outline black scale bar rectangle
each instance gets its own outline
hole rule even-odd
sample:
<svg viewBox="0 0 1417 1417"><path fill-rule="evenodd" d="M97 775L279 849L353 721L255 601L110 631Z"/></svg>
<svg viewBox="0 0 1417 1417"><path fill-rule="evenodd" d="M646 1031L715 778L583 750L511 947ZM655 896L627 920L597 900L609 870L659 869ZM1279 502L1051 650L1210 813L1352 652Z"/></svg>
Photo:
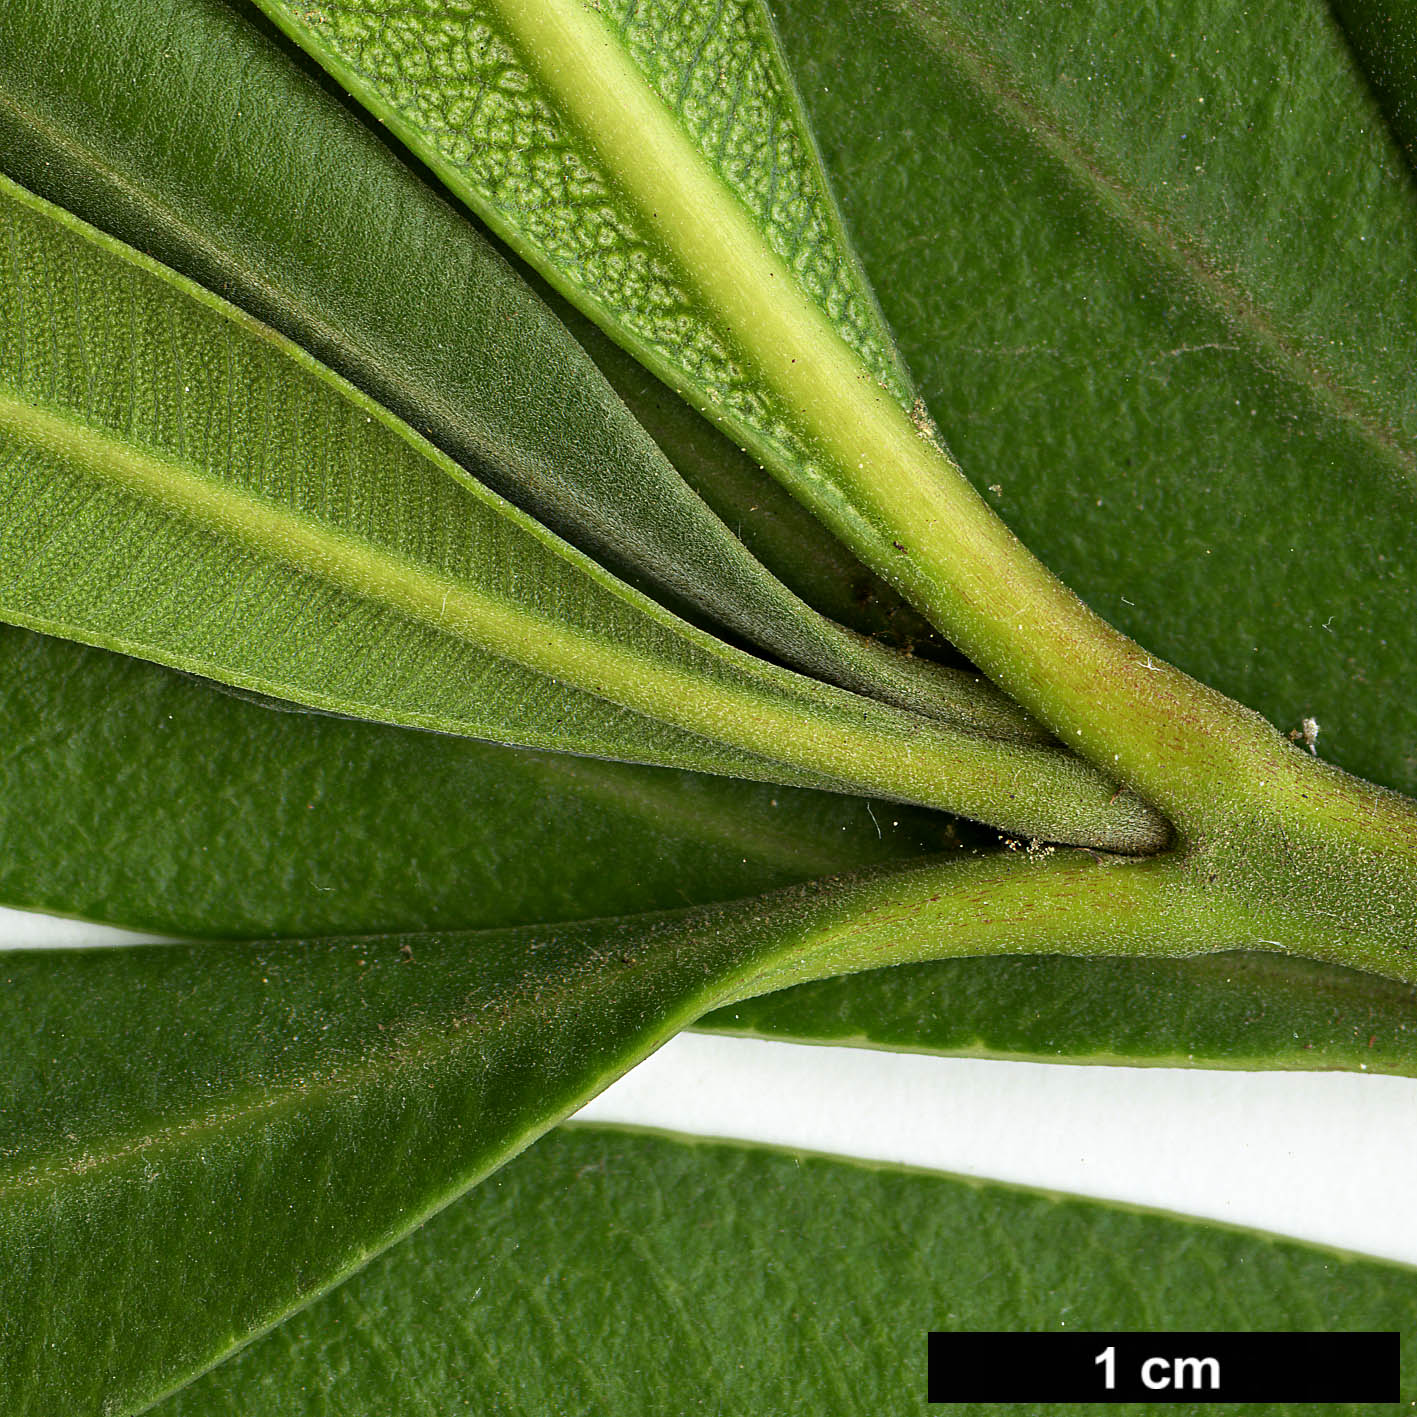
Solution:
<svg viewBox="0 0 1417 1417"><path fill-rule="evenodd" d="M928 1340L928 1401L957 1403L1132 1402L1394 1403L1400 1401L1400 1336L1396 1333L1339 1332L1333 1333L1084 1333L1080 1332L1004 1333L930 1332Z"/></svg>

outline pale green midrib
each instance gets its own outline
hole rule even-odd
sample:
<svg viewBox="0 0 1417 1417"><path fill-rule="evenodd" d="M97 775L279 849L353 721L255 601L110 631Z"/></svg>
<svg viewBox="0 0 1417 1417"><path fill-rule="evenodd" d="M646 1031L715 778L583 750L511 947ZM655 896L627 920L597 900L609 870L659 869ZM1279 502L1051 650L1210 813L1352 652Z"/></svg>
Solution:
<svg viewBox="0 0 1417 1417"><path fill-rule="evenodd" d="M599 17L579 0L493 0L516 48L550 90L675 256L679 264L810 436L824 444L843 483L865 503L891 506L896 492L913 499L912 479L923 476L957 515L956 533L965 533L977 499L963 475L918 431L907 414L879 384L764 239L746 208L727 190ZM847 502L830 508L837 517L854 521L880 544L884 535ZM869 471L860 466L864 447L878 450ZM813 487L818 498L830 488Z"/></svg>
<svg viewBox="0 0 1417 1417"><path fill-rule="evenodd" d="M864 779L911 798L930 786L920 778L955 777L966 794L990 779L976 759L991 752L986 743L959 735L960 758L945 765L922 762L909 742L869 725L843 722L844 704L815 712L765 688L736 686L594 638L406 562L372 545L220 484L188 468L97 431L69 416L18 399L0 388L0 422L27 441L97 477L122 486L162 508L258 552L317 575L341 589L392 608L437 631L447 633L551 679L560 680L635 711L777 761L796 762L840 780ZM949 751L949 730L937 727L926 750Z"/></svg>
<svg viewBox="0 0 1417 1417"><path fill-rule="evenodd" d="M678 261L702 297L831 471L830 478L780 463L772 469L887 580L906 595L982 669L1081 756L1175 815L1195 809L1198 775L1213 772L1243 775L1247 764L1237 742L1255 757L1272 750L1274 730L1252 714L1150 658L1092 612L1021 545L946 454L877 383L763 240L747 210L725 189L592 8L575 0L495 1L510 42ZM1178 705L1193 715L1197 730L1179 754L1175 746Z"/></svg>
<svg viewBox="0 0 1417 1417"><path fill-rule="evenodd" d="M937 7L926 16L911 0L888 0L910 27L948 61L982 100L1027 140L1058 162L1084 191L1145 249L1166 263L1223 323L1267 354L1274 370L1318 401L1406 478L1417 482L1417 453L1401 441L1392 427L1371 410L1363 393L1327 364L1303 337L1287 332L1275 314L1225 277L1224 263L1216 260L1194 236L1176 234L1164 218L1149 209L1141 195L1113 172L1107 170L1056 114L1036 104L1019 89L1010 87L966 36L951 27Z"/></svg>
<svg viewBox="0 0 1417 1417"><path fill-rule="evenodd" d="M844 217L828 179L816 137L795 82L783 58L783 48L775 19L766 5L755 7L754 17L764 28L772 58L771 68L797 140L801 143L805 169L810 175L806 205L819 216L834 244L833 256L847 276L852 298L860 302L868 318L859 332L872 346L871 355L879 359L883 376L898 381L891 395L908 410L917 394L916 386L853 244L847 237ZM659 97L686 141L703 153L690 128L682 98L675 101ZM722 184L745 209L752 211L754 205L736 189L719 156L709 162ZM775 253L789 268L795 256L779 249L779 240L769 233L766 240ZM697 55L680 76L680 84L688 84L699 61ZM633 21L617 20L627 50ZM721 17L721 5L700 44L707 43ZM811 297L827 320L824 294ZM871 363L864 354L853 351L868 371Z"/></svg>
<svg viewBox="0 0 1417 1417"><path fill-rule="evenodd" d="M511 42L598 154L767 383L832 468L840 485L804 470L774 469L829 525L987 670L995 660L994 676L1055 732L1071 725L1052 701L1055 645L1000 638L998 620L1039 619L1040 600L1068 626L1076 621L1075 598L1020 546L952 461L877 382L762 237L746 208L725 188L596 13L576 0L496 1ZM1068 685L1090 709L1096 704L1095 684ZM1134 766L1115 759L1122 774Z"/></svg>
<svg viewBox="0 0 1417 1417"><path fill-rule="evenodd" d="M297 43L311 50L350 94L368 108L411 150L434 169L449 188L556 291L587 315L665 384L767 466L798 463L799 453L773 438L725 404L717 394L702 389L687 378L685 370L652 341L640 335L622 319L620 312L573 278L534 241L528 239L508 212L485 196L402 109L390 101L382 91L321 34L319 10L298 13L283 0L256 0L271 20ZM817 479L814 485L812 508L858 553L863 542L882 545L880 534L830 483ZM698 162L700 157L667 109L660 105L659 119L673 127ZM884 393L861 364L856 365L862 377ZM737 213L746 213L735 196L725 194ZM634 83L644 86L638 69L628 68ZM812 304L812 311L824 325L827 317ZM855 355L842 340L841 348L855 361ZM770 258L786 273L787 269L773 253ZM831 337L841 339L828 323Z"/></svg>

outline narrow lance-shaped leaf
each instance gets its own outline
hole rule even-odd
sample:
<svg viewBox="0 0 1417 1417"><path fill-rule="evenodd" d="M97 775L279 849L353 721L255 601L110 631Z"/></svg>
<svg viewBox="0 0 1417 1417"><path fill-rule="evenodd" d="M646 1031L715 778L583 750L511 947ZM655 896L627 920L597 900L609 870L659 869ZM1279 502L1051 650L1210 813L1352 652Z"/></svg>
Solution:
<svg viewBox="0 0 1417 1417"><path fill-rule="evenodd" d="M813 613L764 570L681 479L556 320L475 230L447 206L273 39L218 0L151 4L120 0L80 0L72 6L9 6L0 17L0 166L24 185L221 294L286 334L389 408L491 486L582 549L643 586L707 616L808 672L911 709L995 733L1039 739L1042 732L981 677L900 656Z"/></svg>
<svg viewBox="0 0 1417 1417"><path fill-rule="evenodd" d="M159 946L7 955L0 963L0 1250L0 1408L16 1417L71 1411L134 1412L323 1291L494 1168L706 1009L784 982L926 954L1026 948L1044 917L1059 951L1201 949L1214 925L1192 887L1145 862L1108 866L1079 851L1050 859L934 863L675 914L465 935L397 936L260 946Z"/></svg>
<svg viewBox="0 0 1417 1417"><path fill-rule="evenodd" d="M770 208L739 191L722 165L736 113L733 86L708 84L700 112L679 111L704 71L750 60L784 74L762 5L683 7L665 24L658 7L608 15L572 0L475 4L449 24L374 0L297 13L282 0L261 1L337 78L437 163L451 185L481 200L490 220L541 258L597 319L642 328L638 352L728 427L874 568L907 594L975 662L1082 755L1167 811L1186 847L1253 835L1281 814L1290 833L1319 831L1315 794L1336 800L1335 813L1372 821L1362 848L1383 861L1351 896L1378 889L1393 908L1370 933L1389 954L1412 919L1411 807L1296 759L1269 723L1145 653L1092 612L1021 545L968 483L922 418L912 418L839 309L783 253ZM1352 884L1346 865L1333 876L1345 884L1326 893L1313 872L1274 872L1275 932L1308 942L1315 912L1347 918L1337 896ZM606 231L605 251L568 255L568 233L594 232L598 219ZM581 268L614 272L601 281L582 279ZM726 51L718 63L701 64L722 40ZM657 253L670 263L658 288ZM771 160L757 163L773 191Z"/></svg>
<svg viewBox="0 0 1417 1417"><path fill-rule="evenodd" d="M387 1411L406 1417L440 1417L462 1405L507 1412L656 1413L691 1392L710 1410L774 1415L827 1410L839 1417L913 1417L925 1409L927 1331L1392 1330L1403 1334L1404 1401L1416 1393L1417 1276L1403 1266L1205 1222L975 1180L823 1156L577 1125L554 1135L281 1330L156 1409L159 1417L300 1417L317 1412L349 1417ZM1207 1403L1192 1410L1218 1417L1360 1414L1357 1405ZM937 1409L1040 1417L1040 1406ZM548 1305L570 1342L543 1339ZM1092 1409L1133 1414L1168 1410L1145 1404ZM1088 1411L1067 1404L1049 1410L1050 1417ZM605 1322L606 1292L614 1295L614 1322Z"/></svg>
<svg viewBox="0 0 1417 1417"><path fill-rule="evenodd" d="M4 252L11 275L0 291L0 426L4 431L1 616L15 622L141 655L320 707L521 744L875 793L946 807L1033 835L1143 847L1160 839L1155 815L1058 750L979 738L806 679L720 644L623 585L470 478L396 419L283 340L214 297L8 183L3 190Z"/></svg>

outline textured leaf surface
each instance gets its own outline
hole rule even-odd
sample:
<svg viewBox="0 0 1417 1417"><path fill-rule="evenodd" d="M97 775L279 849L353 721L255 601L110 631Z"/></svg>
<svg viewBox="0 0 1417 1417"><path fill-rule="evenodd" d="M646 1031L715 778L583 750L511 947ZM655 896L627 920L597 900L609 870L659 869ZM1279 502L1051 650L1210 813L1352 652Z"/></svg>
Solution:
<svg viewBox="0 0 1417 1417"><path fill-rule="evenodd" d="M1356 61L1367 79L1394 142L1398 145L1410 168L1417 164L1417 13L1401 0L1331 0L1332 12L1351 47Z"/></svg>
<svg viewBox="0 0 1417 1417"><path fill-rule="evenodd" d="M892 588L857 559L821 522L736 445L562 297L546 286L545 297L680 473L763 564L809 603L835 620L912 653L919 651L947 662L963 661L957 650ZM529 279L537 280L534 270L522 266Z"/></svg>
<svg viewBox="0 0 1417 1417"><path fill-rule="evenodd" d="M720 405L731 420L773 440L790 438L788 417L759 388L732 335L721 326L655 225L657 213L634 208L621 172L596 146L605 135L585 131L550 72L560 55L540 55L520 26L524 16L495 2L464 6L451 17L368 0L304 9L272 0L264 8L335 73L537 268L656 365L680 388ZM650 94L701 157L707 175L745 209L773 251L873 376L898 400L910 403L909 387L871 295L842 236L840 222L764 10L755 0L677 5L656 3L598 6L594 43L605 62L605 84L627 80ZM548 44L564 43L581 18L558 6L546 10Z"/></svg>
<svg viewBox="0 0 1417 1417"><path fill-rule="evenodd" d="M387 0L356 0L313 9L277 0L260 0L261 7L553 284L749 451L878 573L921 603L929 603L930 558L917 559L908 543L954 542L954 523L988 517L937 442L928 414L906 382L844 235L762 1L594 6L563 0L534 5L487 0L451 12L408 10Z"/></svg>
<svg viewBox="0 0 1417 1417"><path fill-rule="evenodd" d="M827 1020L813 1006L794 1018L790 994L772 1014L773 1025L797 1036L812 1036L814 1029L823 1028L835 1035L855 1033L867 1037L888 1037L895 1046L909 1041L911 1027L919 1030L916 1041L926 1046L958 1046L959 1040L975 1033L987 1039L1004 1038L1009 1030L1000 1031L1000 1017L981 1004L982 1014L976 1012L975 991L956 982L947 997L968 999L962 1015L944 1014L937 1005L934 1013L923 1016L914 1000L904 1005L906 1027L891 1028L880 1013L887 1000L897 998L897 983L883 979L856 980L840 987L835 997L839 1005L843 996L861 999L859 1014L833 1012ZM1361 989L1355 997L1347 994L1348 985L1336 983L1325 991L1327 997L1352 997L1356 1016L1340 1010L1334 1017L1337 1040L1353 1039L1353 1046L1341 1042L1333 1051L1333 1038L1321 1031L1314 1033L1315 1020L1301 1009L1297 1029L1304 1041L1294 1049L1285 1042L1282 1026L1275 1029L1279 1057L1292 1057L1302 1062L1302 1055L1321 1047L1328 1058L1344 1057L1360 1062L1370 1061L1363 1057L1367 1038L1373 1035L1363 1033L1362 1024L1371 1007ZM1178 1005L1169 993L1162 1002L1162 1018L1154 1023L1159 1032L1134 1035L1128 1046L1142 1056L1164 1056L1199 1051L1198 1058L1205 1058L1213 1045L1213 1038L1201 1023L1192 994L1187 993ZM1191 969L1190 965L1158 966L1142 962L1111 962L1097 966L1096 971L1066 962L1039 961L1034 968L1048 972L1055 990L1062 988L1065 999L1073 996L1053 974L1066 975L1075 981L1085 1003L1100 976L1115 977L1118 971L1130 981L1150 978L1152 969L1160 969L1175 986ZM307 894L305 904L291 900L283 929L379 928L394 923L412 925L420 922L406 916L390 922L377 915L362 922L352 918L331 920L326 912L336 909L325 903L333 896L338 899L341 893L321 889L318 901ZM1034 1031L1023 1036L1013 1035L1013 1045L1027 1052L1058 1052L1065 1057L1075 1052L1083 1056L1096 1049L1096 1036L1089 1021L1079 1032L1069 1032L1065 1021L1074 1015L1064 1008L1051 1029ZM921 284L932 279L933 263L941 258L934 248L915 247L912 253L912 262L896 272L902 279L918 271ZM894 188L883 182L877 184L888 208L902 222L910 216L909 187ZM477 918L469 918L451 907L443 918L447 924L467 925L490 923L480 912L490 908L491 897L484 893L476 899ZM995 966L987 962L967 966L952 962L939 966L941 982L956 981L976 968L987 978ZM557 914L581 913L575 907L584 897L569 889L558 897ZM98 891L90 891L77 907L80 912L114 918L112 909L95 908ZM217 919L202 927L171 925L167 928L211 928L222 934L242 933L252 926L242 923L235 928L225 928ZM848 38L854 49L870 53L871 33L852 33ZM641 896L624 901L624 909L671 902L664 900L648 900ZM191 877L177 876L168 894L182 896ZM1253 1029L1242 1030L1240 1046L1247 1053L1255 1047ZM1203 979L1195 985L1195 999L1213 997L1209 986ZM829 96L825 84L821 90L813 89L809 95L814 103L824 102ZM1189 1020L1183 1033L1173 1033L1171 1021L1179 1016ZM508 878L506 858L500 854L496 858L502 881ZM939 94L924 86L920 103L932 103ZM317 918L307 926L297 923L302 915L314 909ZM1267 973L1278 967L1275 961L1262 961L1254 967ZM891 134L875 133L875 150L879 150ZM63 901L51 893L44 902L67 909ZM1049 215L1046 205L1039 205L1040 226ZM1004 1020L1011 1016L1011 1005L1005 1002L1001 1015ZM957 250L945 254L950 262L960 259ZM324 883L330 874L323 872L312 879ZM291 885L299 893L304 881L298 878ZM1145 1026L1153 1023L1150 1011L1141 1020ZM1038 467L1039 478L1047 477L1048 467ZM1001 987L1005 1001L1011 996L1008 987ZM998 967L1006 972L1018 968L1012 964ZM1226 1053L1233 1049L1236 1043L1227 1040ZM605 895L590 897L591 902L605 900ZM1207 963L1197 966L1203 972L1212 967ZM934 977L923 969L919 978ZM982 204L986 198L981 189L978 200ZM897 207L888 205L894 193ZM722 894L738 894L736 889L728 889ZM1091 508L1083 509L1086 516L1094 515ZM606 902L607 911L619 908ZM1272 1020L1280 1016L1272 1012L1267 1016ZM982 179L974 177L976 188ZM1379 992L1390 986L1378 985ZM1016 185L1015 192L1027 190ZM938 292L931 291L932 298L937 298ZM221 888L213 884L214 894ZM126 918L132 921L135 917L130 913ZM253 904L252 913L260 913ZM882 998L874 997L879 989ZM301 859L292 855L288 860ZM454 888L449 884L450 897Z"/></svg>
<svg viewBox="0 0 1417 1417"><path fill-rule="evenodd" d="M553 1135L310 1310L157 1409L165 1417L260 1413L265 1417L361 1417L376 1410L441 1417L449 1411L580 1414L664 1412L692 1405L778 1417L813 1411L876 1416L924 1411L927 1330L1392 1329L1404 1332L1405 1398L1411 1395L1417 1276L1407 1269L1251 1233L996 1185L768 1150L576 1127ZM1267 1405L1277 1417L1357 1411L1349 1407ZM948 1412L1025 1415L1020 1406L954 1407ZM1239 1417L1254 1407L1221 1403L1196 1410ZM1156 1411L1155 1406L1125 1405L1105 1409L1121 1415ZM1028 1407L1027 1417L1082 1409Z"/></svg>
<svg viewBox="0 0 1417 1417"><path fill-rule="evenodd" d="M79 4L13 6L0 17L0 163L22 184L227 297L295 340L408 422L496 490L617 571L822 677L929 714L1037 736L1025 719L987 684L896 656L818 617L769 575L687 487L564 330L477 233L408 169L273 39L219 0L135 4L130 0L83 0Z"/></svg>
<svg viewBox="0 0 1417 1417"><path fill-rule="evenodd" d="M3 292L4 367L0 369L0 425L6 438L4 535L10 550L0 612L13 621L135 653L317 706L509 742L816 785L849 785L996 818L1006 828L1061 838L1077 833L1123 846L1157 839L1152 814L1054 748L996 744L802 678L715 642L631 591L476 483L395 419L281 339L189 283L13 187L3 201L11 279ZM1001 759L1019 768L1018 780L1000 781Z"/></svg>

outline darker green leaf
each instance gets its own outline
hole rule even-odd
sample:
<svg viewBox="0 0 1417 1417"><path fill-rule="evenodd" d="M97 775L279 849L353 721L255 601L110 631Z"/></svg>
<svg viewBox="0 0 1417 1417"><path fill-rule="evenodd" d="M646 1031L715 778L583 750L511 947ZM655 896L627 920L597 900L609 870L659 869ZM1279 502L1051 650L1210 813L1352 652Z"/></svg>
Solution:
<svg viewBox="0 0 1417 1417"><path fill-rule="evenodd" d="M1404 1333L1404 1398L1411 1396L1417 1278L1406 1268L1257 1234L987 1183L724 1143L694 1142L579 1126L556 1134L321 1302L157 1410L163 1416L362 1417L374 1411L433 1417L460 1410L585 1416L698 1409L779 1417L815 1412L871 1417L925 1412L925 1334L930 1330L1398 1330ZM1025 1417L1063 1417L1088 1408L954 1407L941 1411ZM1357 1408L1296 1404L1265 1406L1276 1417L1325 1417ZM1254 1406L1216 1403L1196 1410L1222 1417L1244 1417ZM1119 1417L1190 1408L1107 1407Z"/></svg>

